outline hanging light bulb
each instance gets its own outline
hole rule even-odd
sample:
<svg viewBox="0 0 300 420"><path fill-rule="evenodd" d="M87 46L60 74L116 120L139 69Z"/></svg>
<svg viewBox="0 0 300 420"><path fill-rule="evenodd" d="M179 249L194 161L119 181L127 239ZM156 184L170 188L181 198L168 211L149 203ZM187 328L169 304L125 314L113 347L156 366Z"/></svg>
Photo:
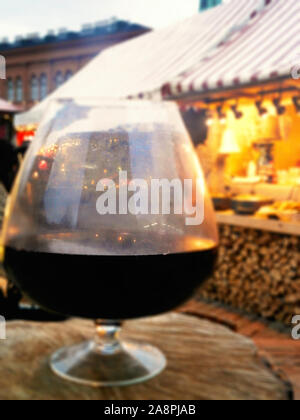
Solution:
<svg viewBox="0 0 300 420"><path fill-rule="evenodd" d="M208 126L212 126L214 121L213 116L210 110L207 110L206 113L206 125Z"/></svg>
<svg viewBox="0 0 300 420"><path fill-rule="evenodd" d="M281 104L281 98L275 98L273 101L273 103L276 109L277 114L280 116L280 115L284 115L286 111L286 107Z"/></svg>
<svg viewBox="0 0 300 420"><path fill-rule="evenodd" d="M223 106L221 105L217 107L217 111L219 120L221 124L226 124L227 120L227 116L225 112L223 110Z"/></svg>
<svg viewBox="0 0 300 420"><path fill-rule="evenodd" d="M235 133L233 130L227 129L224 133L222 139L221 145L219 150L219 154L224 154L224 155L240 153L241 151L240 147L237 140Z"/></svg>
<svg viewBox="0 0 300 420"><path fill-rule="evenodd" d="M292 98L295 108L297 114L300 114L300 97L295 96L295 97Z"/></svg>
<svg viewBox="0 0 300 420"><path fill-rule="evenodd" d="M256 101L255 104L259 114L259 116L264 117L268 116L268 112L267 108L264 107L263 104L262 100L258 100L260 101Z"/></svg>
<svg viewBox="0 0 300 420"><path fill-rule="evenodd" d="M243 113L242 112L238 110L238 105L236 104L231 106L232 111L234 114L236 119L241 119L243 117Z"/></svg>

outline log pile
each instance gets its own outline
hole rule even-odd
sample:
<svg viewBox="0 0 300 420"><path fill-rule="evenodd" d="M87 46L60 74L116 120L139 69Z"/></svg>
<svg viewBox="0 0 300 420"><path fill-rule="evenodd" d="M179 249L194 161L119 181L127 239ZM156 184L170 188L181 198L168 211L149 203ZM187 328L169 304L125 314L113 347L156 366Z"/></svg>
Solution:
<svg viewBox="0 0 300 420"><path fill-rule="evenodd" d="M219 259L213 276L200 290L201 298L216 300L271 320L275 320L290 325L292 317L300 313L300 237L284 235L225 225L220 225L220 242Z"/></svg>

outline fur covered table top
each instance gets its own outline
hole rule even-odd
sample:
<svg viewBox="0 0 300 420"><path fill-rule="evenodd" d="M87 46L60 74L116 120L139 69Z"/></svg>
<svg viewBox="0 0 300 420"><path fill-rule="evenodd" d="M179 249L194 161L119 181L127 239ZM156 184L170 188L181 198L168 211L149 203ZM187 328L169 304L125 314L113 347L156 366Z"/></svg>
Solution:
<svg viewBox="0 0 300 420"><path fill-rule="evenodd" d="M99 400L103 399L114 400L193 400L214 399L237 400L242 399L259 400L285 400L291 398L291 388L289 384L274 373L270 366L259 357L256 348L252 342L222 326L191 316L172 313L163 316L125 323L123 336L156 345L164 352L168 359L168 367L161 375L145 383L131 387L94 389L67 383L51 373L48 362L50 354L62 346L77 343L92 337L94 333L92 322L74 319L63 323L34 323L21 321L7 323L7 340L0 341L0 400Z"/></svg>

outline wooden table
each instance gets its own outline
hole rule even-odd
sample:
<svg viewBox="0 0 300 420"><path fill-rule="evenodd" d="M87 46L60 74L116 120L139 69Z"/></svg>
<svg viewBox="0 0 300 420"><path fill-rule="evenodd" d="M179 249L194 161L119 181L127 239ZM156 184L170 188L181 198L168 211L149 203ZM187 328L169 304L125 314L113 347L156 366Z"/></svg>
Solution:
<svg viewBox="0 0 300 420"><path fill-rule="evenodd" d="M260 358L252 341L237 334L225 327L193 316L172 313L158 317L125 323L123 336L148 342L157 346L164 352L168 359L168 367L161 375L143 384L129 387L94 389L65 382L52 374L48 365L49 355L59 347L76 343L91 337L94 332L92 323L84 320L71 320L64 323L32 323L20 321L8 323L7 341L0 341L0 400L11 400L71 400L75 399L86 400L144 400L181 400L220 400L286 400L291 399L291 385L274 372L270 366Z"/></svg>

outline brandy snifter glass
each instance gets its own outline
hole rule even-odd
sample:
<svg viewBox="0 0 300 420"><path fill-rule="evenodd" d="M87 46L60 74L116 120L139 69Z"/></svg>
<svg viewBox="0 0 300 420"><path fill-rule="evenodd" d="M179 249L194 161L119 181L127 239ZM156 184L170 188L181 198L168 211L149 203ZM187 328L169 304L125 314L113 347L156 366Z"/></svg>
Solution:
<svg viewBox="0 0 300 420"><path fill-rule="evenodd" d="M212 273L218 242L218 236L213 208L204 182L202 170L176 104L163 102L77 99L52 100L18 175L6 211L2 240L5 253L4 263L8 276L31 300L47 310L73 317L87 318L96 321L96 337L83 343L57 351L51 358L52 371L65 379L93 386L114 386L134 384L154 377L166 367L166 359L159 350L147 344L123 341L120 335L122 323L127 320L161 314L176 308L192 296L195 290Z"/></svg>

